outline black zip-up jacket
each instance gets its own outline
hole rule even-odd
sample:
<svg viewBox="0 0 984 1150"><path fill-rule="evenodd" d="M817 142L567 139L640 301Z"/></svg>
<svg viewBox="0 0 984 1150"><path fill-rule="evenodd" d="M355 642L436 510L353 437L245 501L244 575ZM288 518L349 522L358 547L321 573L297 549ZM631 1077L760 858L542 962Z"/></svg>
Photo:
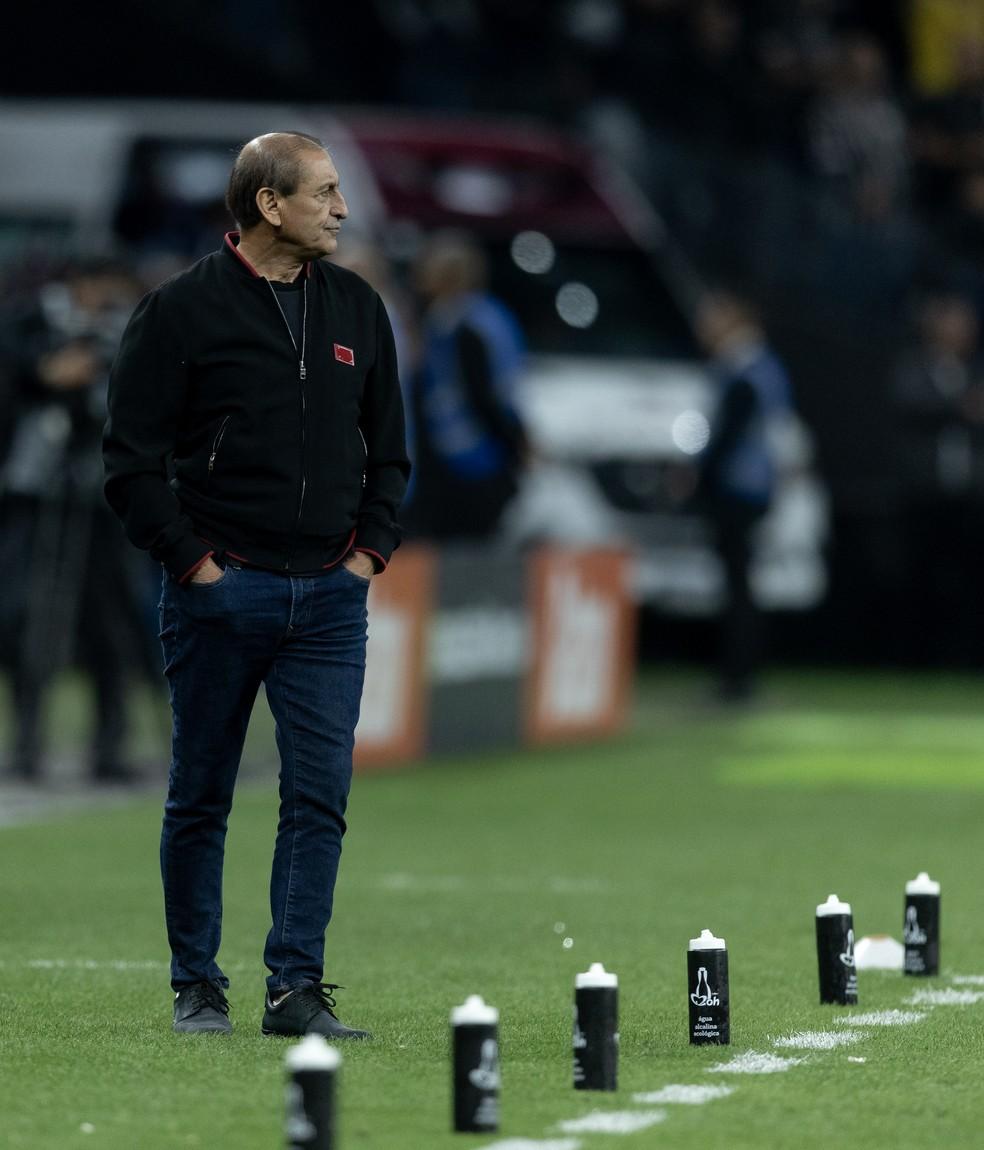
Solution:
<svg viewBox="0 0 984 1150"><path fill-rule="evenodd" d="M400 537L395 517L409 474L396 356L390 324L378 295L358 275L320 260L306 266L307 319L304 370L272 288L237 252L232 234L222 248L149 293L137 307L124 333L110 379L109 414L104 435L105 493L134 545L150 551L179 581L188 577L209 554L219 549L259 566L291 573L312 573L339 561L352 549L368 552L384 568Z"/></svg>

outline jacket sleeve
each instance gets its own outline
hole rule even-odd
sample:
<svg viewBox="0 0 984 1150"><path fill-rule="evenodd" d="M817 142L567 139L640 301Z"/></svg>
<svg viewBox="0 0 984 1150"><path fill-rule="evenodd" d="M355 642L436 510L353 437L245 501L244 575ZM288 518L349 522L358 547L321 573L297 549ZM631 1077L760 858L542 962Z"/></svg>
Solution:
<svg viewBox="0 0 984 1150"><path fill-rule="evenodd" d="M168 480L168 460L174 449L179 422L188 394L187 363L174 327L167 314L167 301L159 290L142 299L126 328L110 378L107 419L103 440L106 497L134 546L147 550L181 581L188 577L211 552L209 546L195 536L190 518L184 514Z"/></svg>
<svg viewBox="0 0 984 1150"><path fill-rule="evenodd" d="M365 440L367 455L365 481L358 517L354 547L371 555L380 569L385 567L401 536L395 517L407 486L410 470L405 441L404 415L394 339L388 317L381 300L376 298L376 357L364 387L360 427Z"/></svg>

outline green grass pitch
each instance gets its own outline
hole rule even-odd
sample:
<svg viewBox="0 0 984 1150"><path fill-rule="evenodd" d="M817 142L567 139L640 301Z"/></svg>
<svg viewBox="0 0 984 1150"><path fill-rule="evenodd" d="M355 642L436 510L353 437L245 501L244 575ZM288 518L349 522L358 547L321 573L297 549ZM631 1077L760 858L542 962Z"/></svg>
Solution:
<svg viewBox="0 0 984 1150"><path fill-rule="evenodd" d="M981 845L984 822L984 685L975 680L800 673L772 678L766 703L739 716L699 706L699 680L664 673L643 678L633 730L613 743L434 762L402 773L360 777L355 786L325 974L349 988L339 994L340 1015L377 1033L374 1043L343 1048L340 1129L341 1150L477 1150L508 1138L563 1138L558 1125L597 1110L645 1111L631 1096L672 1084L731 1085L735 1093L700 1106L667 1104L661 1124L630 1135L577 1134L583 1150L606 1146L837 1149L984 1146L984 1000L932 1007L913 1025L864 1029L856 1045L809 1053L775 1048L774 1041L798 1031L835 1030L847 1010L817 1005L813 907L833 891L853 903L857 932L901 934L903 882L925 868L943 883L943 976L932 981L861 972L859 1011L902 1009L919 988L975 990L953 976L984 975ZM283 1042L261 1037L266 891L275 824L272 766L238 792L229 834L223 952L236 1030L231 1038L173 1036L157 867L160 797L0 828L0 1146L36 1150L272 1150L283 1145ZM501 1009L502 1127L498 1136L453 1135L449 1118L448 1013L468 993L480 993ZM571 1087L571 1006L574 974L599 959L621 976L621 1089L614 1095L575 1093ZM687 1046L686 944L704 926L727 938L731 965L731 1050ZM747 1050L804 1058L785 1072L762 1076L708 1073L713 1064ZM252 762L270 763L269 722L252 734ZM65 740L76 737L70 690Z"/></svg>

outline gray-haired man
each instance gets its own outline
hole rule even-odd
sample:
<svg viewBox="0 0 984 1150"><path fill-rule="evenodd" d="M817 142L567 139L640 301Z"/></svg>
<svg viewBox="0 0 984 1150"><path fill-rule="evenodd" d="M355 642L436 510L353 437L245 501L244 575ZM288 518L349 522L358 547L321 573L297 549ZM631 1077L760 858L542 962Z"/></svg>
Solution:
<svg viewBox="0 0 984 1150"><path fill-rule="evenodd" d="M324 944L341 848L365 662L366 596L372 575L385 567L400 535L394 519L410 473L391 328L378 296L361 278L320 259L336 250L339 227L348 214L333 161L319 141L299 133L272 133L247 143L234 164L226 200L242 231L228 234L221 249L145 296L129 323L113 372L105 437L106 493L132 541L159 559L165 568L160 625L173 713L172 762L160 849L177 1031L229 1030L226 978L215 961L220 944L224 839L247 723L261 682L274 715L280 756L280 815L270 890L272 919L264 956L269 971L263 1033L365 1037L334 1017L333 985L323 983Z"/></svg>

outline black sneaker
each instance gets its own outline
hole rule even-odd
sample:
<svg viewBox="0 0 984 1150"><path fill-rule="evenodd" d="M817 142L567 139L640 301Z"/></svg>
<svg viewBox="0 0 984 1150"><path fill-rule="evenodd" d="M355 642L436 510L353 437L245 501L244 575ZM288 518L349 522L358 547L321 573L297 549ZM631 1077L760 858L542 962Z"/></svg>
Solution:
<svg viewBox="0 0 984 1150"><path fill-rule="evenodd" d="M299 987L273 1000L267 994L262 1025L262 1034L291 1037L318 1034L330 1039L369 1039L373 1036L367 1031L351 1028L341 1023L333 1011L336 1005L332 992L342 988L335 984L312 983Z"/></svg>
<svg viewBox="0 0 984 1150"><path fill-rule="evenodd" d="M230 1005L222 988L215 983L204 981L179 990L175 998L173 1030L179 1033L231 1033L233 1028L228 1016Z"/></svg>

